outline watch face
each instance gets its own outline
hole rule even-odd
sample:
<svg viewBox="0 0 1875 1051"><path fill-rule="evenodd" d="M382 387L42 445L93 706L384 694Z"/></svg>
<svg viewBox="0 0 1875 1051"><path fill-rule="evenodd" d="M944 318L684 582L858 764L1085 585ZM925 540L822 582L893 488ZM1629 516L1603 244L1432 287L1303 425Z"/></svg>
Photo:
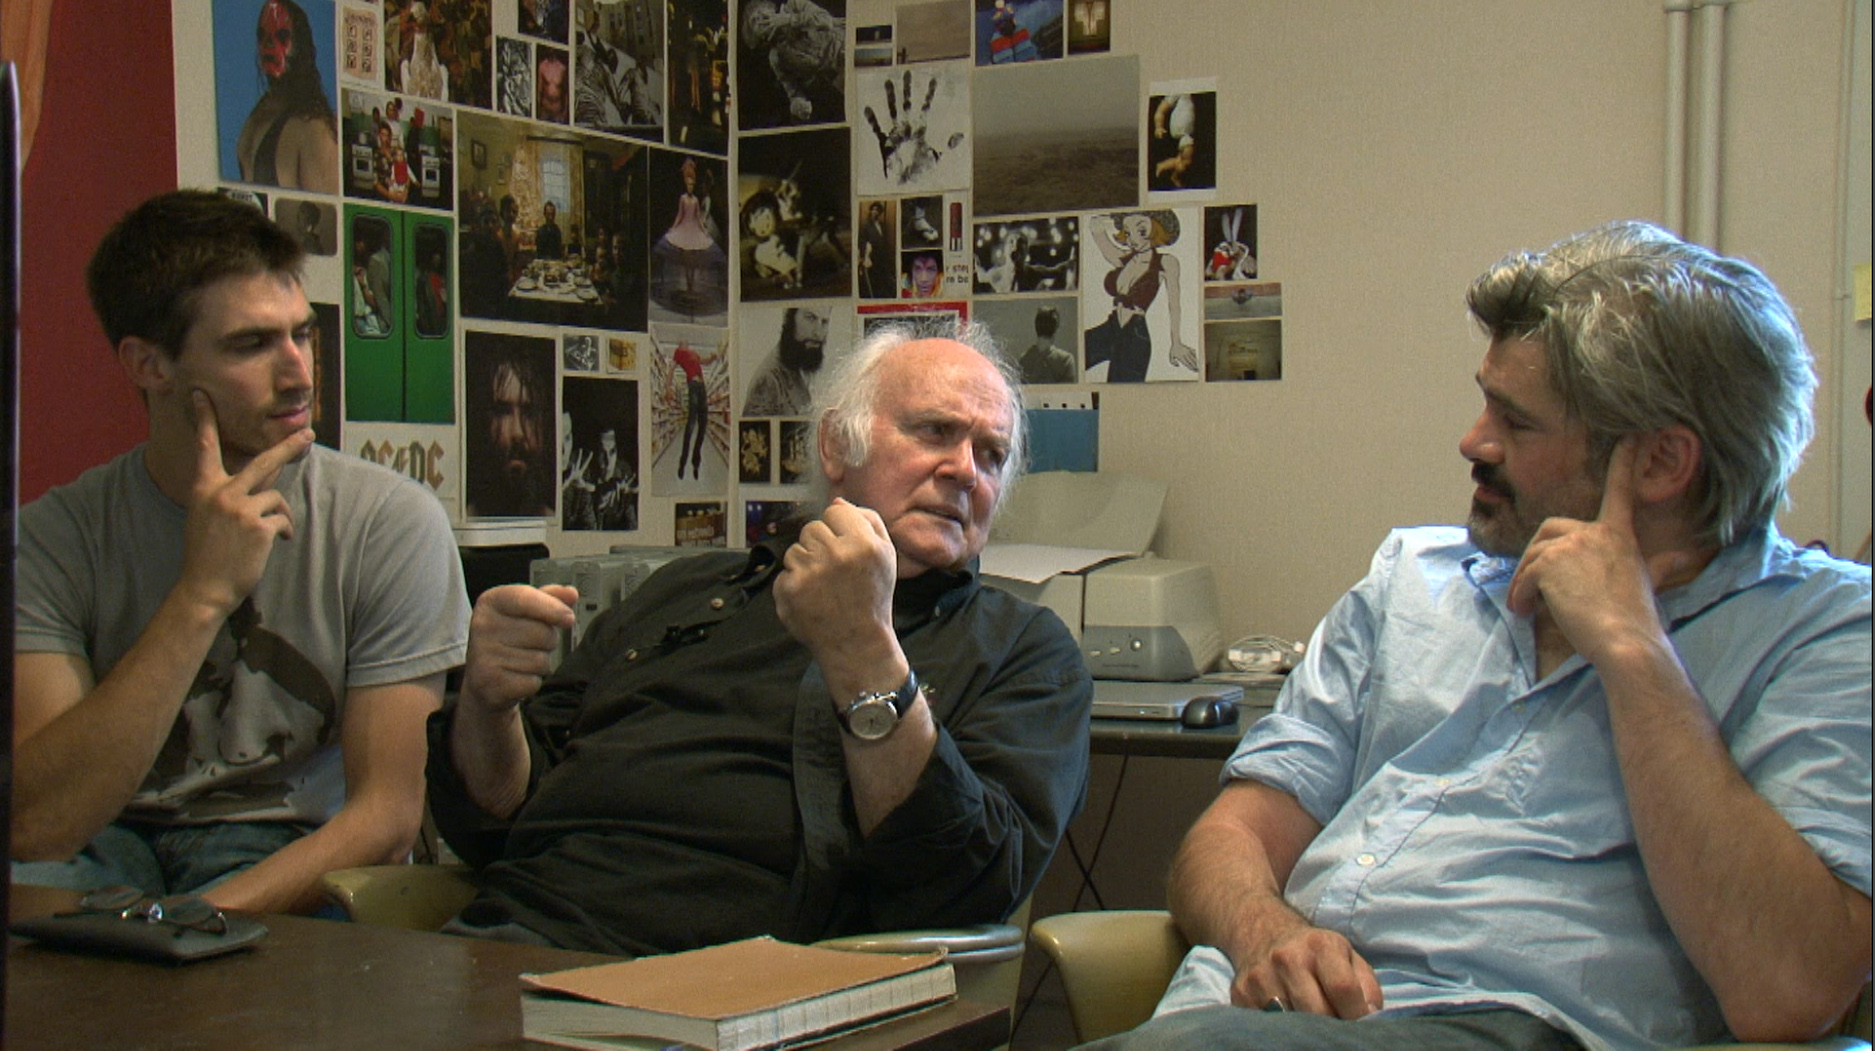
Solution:
<svg viewBox="0 0 1875 1051"><path fill-rule="evenodd" d="M863 740L876 740L884 737L892 731L899 718L897 710L888 699L880 697L868 697L853 705L846 713L847 730L855 736Z"/></svg>

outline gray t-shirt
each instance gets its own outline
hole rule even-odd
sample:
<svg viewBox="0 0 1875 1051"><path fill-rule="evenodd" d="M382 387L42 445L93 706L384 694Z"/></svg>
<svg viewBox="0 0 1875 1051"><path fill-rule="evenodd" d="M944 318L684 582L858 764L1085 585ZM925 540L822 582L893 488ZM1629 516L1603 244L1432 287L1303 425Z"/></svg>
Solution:
<svg viewBox="0 0 1875 1051"><path fill-rule="evenodd" d="M338 745L346 690L413 680L461 665L466 653L468 606L459 557L443 507L419 485L377 465L315 445L301 461L284 468L276 484L294 515L295 537L276 542L258 588L220 630L161 753L124 815L179 824L229 820L326 821L344 801L344 780ZM84 657L101 681L135 642L180 576L186 512L162 494L146 469L141 445L20 510L16 651L67 653Z"/></svg>

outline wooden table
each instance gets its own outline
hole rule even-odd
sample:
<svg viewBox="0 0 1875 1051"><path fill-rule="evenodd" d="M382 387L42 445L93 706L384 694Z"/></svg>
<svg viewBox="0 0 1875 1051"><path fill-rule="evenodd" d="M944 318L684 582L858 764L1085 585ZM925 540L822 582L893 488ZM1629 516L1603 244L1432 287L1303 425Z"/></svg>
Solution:
<svg viewBox="0 0 1875 1051"><path fill-rule="evenodd" d="M519 974L609 962L601 955L290 916L264 916L270 935L252 950L175 967L66 952L9 937L4 1045L12 1051L113 1048L284 1051L354 1049L514 1049L544 1046L521 1039ZM1009 1010L958 1000L824 1045L830 1051L986 1051L1008 1040ZM13 917L56 911L74 900L70 893L14 885L10 904Z"/></svg>

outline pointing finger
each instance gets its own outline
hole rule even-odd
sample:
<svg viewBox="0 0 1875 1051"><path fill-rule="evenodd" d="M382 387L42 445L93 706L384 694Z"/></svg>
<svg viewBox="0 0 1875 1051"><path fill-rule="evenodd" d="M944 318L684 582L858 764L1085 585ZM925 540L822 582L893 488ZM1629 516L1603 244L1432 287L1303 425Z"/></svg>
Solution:
<svg viewBox="0 0 1875 1051"><path fill-rule="evenodd" d="M248 486L249 491L257 491L271 486L283 467L301 455L312 442L313 434L310 429L303 429L288 436L273 446L256 456L235 476Z"/></svg>
<svg viewBox="0 0 1875 1051"><path fill-rule="evenodd" d="M1640 439L1634 435L1628 435L1620 440L1611 456L1605 476L1601 505L1597 521L1631 530L1635 495L1635 467L1638 456Z"/></svg>
<svg viewBox="0 0 1875 1051"><path fill-rule="evenodd" d="M216 413L210 396L204 390L194 389L191 393L192 413L196 427L198 462L198 477L217 481L226 477L223 466Z"/></svg>

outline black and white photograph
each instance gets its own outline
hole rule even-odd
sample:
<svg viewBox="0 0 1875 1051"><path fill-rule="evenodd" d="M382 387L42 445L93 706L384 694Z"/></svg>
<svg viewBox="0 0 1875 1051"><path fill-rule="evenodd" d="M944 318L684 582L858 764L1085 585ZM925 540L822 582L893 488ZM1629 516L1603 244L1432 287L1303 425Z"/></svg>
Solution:
<svg viewBox="0 0 1875 1051"><path fill-rule="evenodd" d="M920 193L968 189L971 176L971 149L970 66L965 62L923 64L893 69L859 71L855 81L861 117L855 124L858 193L867 196Z"/></svg>
<svg viewBox="0 0 1875 1051"><path fill-rule="evenodd" d="M979 294L999 294L1072 291L1079 287L1079 219L1073 215L1009 221L978 222L973 229L973 291Z"/></svg>
<svg viewBox="0 0 1875 1051"><path fill-rule="evenodd" d="M739 414L745 417L803 417L808 415L822 378L831 372L831 353L852 347L850 307L830 301L808 301L750 304L739 310L737 354L741 371Z"/></svg>
<svg viewBox="0 0 1875 1051"><path fill-rule="evenodd" d="M1079 300L1071 294L1006 298L979 298L973 302L975 320L987 326L1015 364L1025 385L1074 383L1079 381Z"/></svg>
<svg viewBox="0 0 1875 1051"><path fill-rule="evenodd" d="M638 385L637 381L572 376L562 380L560 430L560 528L571 531L630 531L639 528Z"/></svg>
<svg viewBox="0 0 1875 1051"><path fill-rule="evenodd" d="M533 55L531 42L516 38L501 37L496 40L495 91L495 109L502 114L520 117L531 117L533 112Z"/></svg>
<svg viewBox="0 0 1875 1051"><path fill-rule="evenodd" d="M666 77L663 0L577 0L575 9L574 80L573 124L584 129L663 142L664 134Z"/></svg>
<svg viewBox="0 0 1875 1051"><path fill-rule="evenodd" d="M567 332L562 335L562 372L596 372L600 370L602 337L596 334Z"/></svg>
<svg viewBox="0 0 1875 1051"><path fill-rule="evenodd" d="M855 26L854 63L855 68L888 67L895 63L895 55L892 25L888 22Z"/></svg>
<svg viewBox="0 0 1875 1051"><path fill-rule="evenodd" d="M846 50L845 0L738 0L737 62L735 71L739 129L743 131L844 123L845 113Z"/></svg>

